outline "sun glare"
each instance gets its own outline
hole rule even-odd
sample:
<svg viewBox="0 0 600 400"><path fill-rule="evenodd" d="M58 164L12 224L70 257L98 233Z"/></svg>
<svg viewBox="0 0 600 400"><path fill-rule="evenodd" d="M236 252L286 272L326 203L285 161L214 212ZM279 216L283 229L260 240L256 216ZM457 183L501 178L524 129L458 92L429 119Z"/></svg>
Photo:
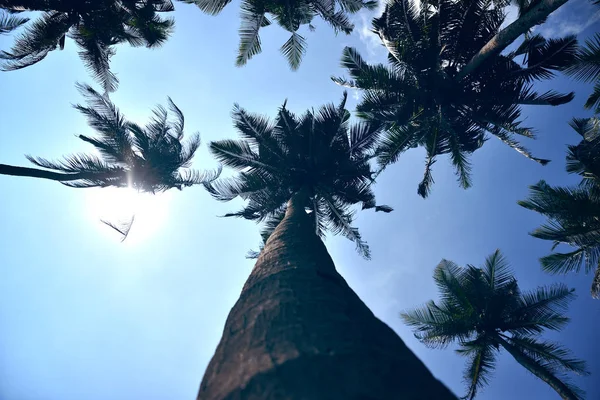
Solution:
<svg viewBox="0 0 600 400"><path fill-rule="evenodd" d="M87 213L96 223L97 228L116 240L120 240L122 236L118 231L110 227L107 223L120 227L129 224L133 218L133 223L124 243L129 245L139 243L159 231L167 216L170 193L166 192L154 194L142 193L130 188L95 188L87 190L86 203Z"/></svg>

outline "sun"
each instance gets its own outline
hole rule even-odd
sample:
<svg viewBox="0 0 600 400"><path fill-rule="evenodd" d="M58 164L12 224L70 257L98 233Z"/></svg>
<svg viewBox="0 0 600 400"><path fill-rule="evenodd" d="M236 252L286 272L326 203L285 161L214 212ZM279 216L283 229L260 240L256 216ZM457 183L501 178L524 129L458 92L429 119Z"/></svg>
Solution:
<svg viewBox="0 0 600 400"><path fill-rule="evenodd" d="M119 241L124 237L116 230L110 227L108 223L112 224L118 227L130 224L133 220L131 228L124 242L128 245L134 245L157 233L167 218L168 214L170 196L169 192L153 194L139 192L131 188L95 188L86 190L86 212L88 216L95 220L98 229L102 231L108 237Z"/></svg>

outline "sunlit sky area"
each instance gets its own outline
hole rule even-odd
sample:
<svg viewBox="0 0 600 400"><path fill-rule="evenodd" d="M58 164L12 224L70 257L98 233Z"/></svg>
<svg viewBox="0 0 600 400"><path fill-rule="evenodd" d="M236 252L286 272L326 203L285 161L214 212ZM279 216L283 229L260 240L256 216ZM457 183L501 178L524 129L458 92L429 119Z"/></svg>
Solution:
<svg viewBox="0 0 600 400"><path fill-rule="evenodd" d="M204 371L220 338L225 320L254 264L243 256L259 244L259 228L251 222L218 217L240 206L240 202L217 203L199 186L150 197L113 189L71 189L55 182L0 176L0 400L194 400ZM479 265L498 247L511 263L523 290L562 281L579 293L568 311L572 321L563 332L548 334L544 337L560 341L588 363L592 376L574 378L590 399L600 399L600 301L590 298L591 275L552 276L541 272L537 259L549 253L552 244L527 235L544 221L540 216L515 204L527 196L528 186L542 178L555 186L576 183L576 178L565 173L565 146L579 141L567 123L571 118L591 115L582 106L592 87L559 77L538 90L577 91L576 100L562 107L525 108L526 124L537 128L538 140L525 143L537 156L554 160L546 167L539 166L492 138L473 157L473 189L459 189L450 161L442 156L434 167L435 186L427 201L416 195L424 166L424 150L411 150L379 177L375 190L379 202L395 207L393 214L362 212L356 222L373 253L372 261L363 260L345 238L327 237L326 244L341 274L378 317L391 326L439 379L458 395L465 394L461 375L466 361L450 349L432 350L419 343L399 318L399 312L438 297L431 273L442 258ZM238 42L239 2L233 1L218 18L205 15L193 6L176 3L176 32L160 50L120 47L111 65L122 83L112 99L129 119L142 124L149 120L152 107L171 96L185 115L188 134L199 131L204 142L193 163L198 168L216 167L206 148L208 141L236 136L229 113L235 101L248 110L272 116L286 98L290 109L297 112L341 99L343 89L330 82L330 75L345 75L338 63L344 46L354 46L370 61L385 60L385 52L369 31L372 12L355 15L356 33L337 36L319 19L314 32L302 31L309 44L301 69L293 73L277 50L289 36L275 24L261 33L263 52L241 69L234 66ZM90 149L75 135L93 133L83 118L71 105L82 101L74 82L92 82L77 56L75 44L68 40L64 52L52 52L43 62L21 71L0 73L0 163L28 166L25 154L50 158ZM479 399L555 399L557 394L503 352L489 386L482 391ZM587 0L571 0L540 28L547 35L579 34L582 39L600 30L600 11ZM134 211L137 219L126 242L99 220L127 218ZM358 100L351 92L348 106L353 110ZM12 40L2 37L0 48L6 48Z"/></svg>

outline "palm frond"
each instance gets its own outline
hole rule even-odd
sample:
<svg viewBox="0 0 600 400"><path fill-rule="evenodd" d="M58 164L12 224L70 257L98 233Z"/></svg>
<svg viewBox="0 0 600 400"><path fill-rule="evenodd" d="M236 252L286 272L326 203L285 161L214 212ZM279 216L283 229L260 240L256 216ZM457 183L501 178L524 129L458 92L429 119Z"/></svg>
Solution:
<svg viewBox="0 0 600 400"><path fill-rule="evenodd" d="M345 211L340 207L338 202L326 196L323 196L324 201L327 206L326 210L329 222L328 227L333 234L341 234L355 243L357 251L366 259L370 259L371 255L369 247L362 238L357 228L351 226L352 218L352 214Z"/></svg>
<svg viewBox="0 0 600 400"><path fill-rule="evenodd" d="M597 82L594 87L592 94L589 96L584 105L585 108L589 109L593 109L595 113L600 113L600 82Z"/></svg>
<svg viewBox="0 0 600 400"><path fill-rule="evenodd" d="M71 35L80 48L78 52L86 67L90 72L95 80L100 83L106 93L114 92L118 86L118 79L110 69L110 59L115 54L115 50L109 46L102 43L95 38L81 29Z"/></svg>
<svg viewBox="0 0 600 400"><path fill-rule="evenodd" d="M204 12L211 15L216 15L220 13L232 0L178 0L185 3L194 4Z"/></svg>
<svg viewBox="0 0 600 400"><path fill-rule="evenodd" d="M507 339L510 343L532 358L548 363L548 365L554 368L561 369L574 372L580 375L588 375L589 373L586 368L586 362L573 358L570 351L562 346L556 343L545 341L539 341L529 337L523 336L514 336Z"/></svg>
<svg viewBox="0 0 600 400"><path fill-rule="evenodd" d="M573 64L576 57L577 49L577 40L575 35L570 35L563 38L555 39L545 39L540 36L535 36L530 39L536 41L535 46L530 46L525 54L525 63L526 67L515 72L519 76L529 81L547 79L553 77L555 71L563 70Z"/></svg>
<svg viewBox="0 0 600 400"><path fill-rule="evenodd" d="M117 232L121 235L121 242L126 240L130 232L133 225L135 219L135 215L133 215L130 220L127 221L111 222L107 220L101 220L101 222L108 226Z"/></svg>
<svg viewBox="0 0 600 400"><path fill-rule="evenodd" d="M464 372L464 380L469 386L467 393L463 398L471 400L474 399L479 390L480 390L489 383L489 378L495 367L496 355L492 343L477 339L475 340L462 343L460 349L458 350L459 354L468 355L469 359L467 366Z"/></svg>
<svg viewBox="0 0 600 400"><path fill-rule="evenodd" d="M13 13L5 12L2 10L0 10L0 35L9 33L25 24L29 21L29 18L23 17Z"/></svg>
<svg viewBox="0 0 600 400"><path fill-rule="evenodd" d="M5 71L18 70L32 65L40 61L47 56L49 52L57 48L61 39L66 35L74 21L71 20L67 14L55 12L44 13L27 26L23 32L17 37L11 51L0 51L0 69Z"/></svg>
<svg viewBox="0 0 600 400"><path fill-rule="evenodd" d="M577 54L575 62L566 68L564 72L569 75L574 77L576 79L586 82L591 82L600 78L600 34L597 33L594 37L587 40L584 47L580 48Z"/></svg>
<svg viewBox="0 0 600 400"><path fill-rule="evenodd" d="M286 58L292 70L297 70L299 66L303 56L306 52L306 42L305 38L298 34L294 32L290 37L284 44L280 49L282 53Z"/></svg>
<svg viewBox="0 0 600 400"><path fill-rule="evenodd" d="M236 63L237 66L242 66L246 64L248 60L262 51L259 33L260 28L262 27L266 18L265 15L265 11L257 7L255 3L251 0L243 0L241 7L241 26L239 30L240 41Z"/></svg>

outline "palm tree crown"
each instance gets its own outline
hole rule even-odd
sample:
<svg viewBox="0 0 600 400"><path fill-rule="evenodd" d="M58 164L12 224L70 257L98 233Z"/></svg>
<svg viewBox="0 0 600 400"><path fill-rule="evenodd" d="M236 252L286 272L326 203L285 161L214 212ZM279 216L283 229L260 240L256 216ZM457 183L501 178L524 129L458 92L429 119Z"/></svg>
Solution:
<svg viewBox="0 0 600 400"><path fill-rule="evenodd" d="M76 105L75 107L87 117L89 125L99 133L98 137L79 135L80 139L94 146L99 155L93 154L78 154L65 157L63 161L50 161L43 158L27 156L33 164L51 171L43 171L35 177L46 177L42 174L47 172L49 179L57 180L68 186L79 188L96 187L130 187L140 191L153 193L175 188L181 189L186 186L205 183L215 179L220 171L203 172L189 169L193 157L200 144L200 137L196 134L187 143L183 142L184 119L183 114L169 98L169 109L175 117L171 122L166 108L159 106L154 110L154 117L146 127L127 121L110 100L87 85L79 85L79 89L87 99L88 106Z"/></svg>
<svg viewBox="0 0 600 400"><path fill-rule="evenodd" d="M572 251L564 253L553 253L540 259L543 269L551 273L578 272L583 265L586 272L595 271L591 291L593 297L600 297L600 148L600 119L595 118L573 120L570 125L583 138L579 144L568 147L567 164L567 172L581 175L582 179L578 187L552 187L543 180L530 187L531 191L529 199L518 202L522 206L548 217L548 223L532 232L532 236L554 242L553 251L561 242L576 248Z"/></svg>
<svg viewBox="0 0 600 400"><path fill-rule="evenodd" d="M353 217L350 207L361 202L363 210L373 208L377 211L391 212L391 207L376 205L374 195L371 189L372 173L369 161L372 156L374 143L380 131L380 126L365 122L349 124L350 113L345 109L346 93L338 106L331 104L321 107L317 112L310 110L298 117L287 109L285 102L279 110L274 123L261 116L251 114L236 105L233 111L234 124L243 139L237 140L223 140L210 143L210 151L225 165L239 171L234 177L220 179L205 185L215 198L226 202L238 197L248 201L242 210L225 216L235 216L266 223L262 235L265 240L284 216L288 201L296 194L302 196L301 203L312 217L316 233L321 236L327 229L335 234L340 233L356 243L358 249L365 257L369 257L369 249L356 228L351 225Z"/></svg>
<svg viewBox="0 0 600 400"><path fill-rule="evenodd" d="M509 2L486 0L452 1L440 0L420 2L420 6L409 0L390 0L382 16L373 21L373 31L378 34L388 51L388 65L368 65L354 48L344 48L342 65L348 72L351 78L332 78L336 83L363 91L362 100L357 107L358 115L369 120L385 122L389 132L382 142L378 152L378 160L382 169L396 161L403 152L413 147L423 146L427 152L425 173L417 191L426 198L433 182L431 169L438 155L449 154L461 186L465 188L471 186L469 155L483 145L488 132L527 157L543 164L549 161L533 157L514 137L534 138L534 132L520 121L520 105L559 105L571 100L574 93L562 94L552 91L539 94L533 90L533 81L551 78L555 71L571 63L576 52L576 40L574 36L557 39L546 39L538 35L527 35L522 44L509 53L498 55L464 77L458 75L476 53L498 33L505 17L504 8Z"/></svg>
<svg viewBox="0 0 600 400"><path fill-rule="evenodd" d="M43 11L34 20L26 25L24 30L16 39L12 49L8 51L0 51L0 69L7 71L21 69L37 63L46 57L50 51L64 48L67 35L79 46L79 55L96 80L101 84L107 93L116 90L118 80L109 67L110 58L115 54L115 44L126 43L133 46L157 47L164 43L173 30L173 20L160 18L159 13L174 10L171 0L101 0L89 1L55 0L51 1L33 0L0 0L0 31L10 31L27 22L22 20L18 21L15 14L24 11Z"/></svg>
<svg viewBox="0 0 600 400"><path fill-rule="evenodd" d="M506 261L498 250L489 257L480 269L470 265L463 268L448 260L442 260L434 272L434 279L441 295L440 302L431 301L423 307L402 313L402 317L407 324L414 328L416 337L428 346L442 348L454 342L459 344L458 353L469 358L464 377L468 385L468 391L465 398L472 399L480 388L488 383L489 376L494 369L496 357L501 347L505 349L521 364L531 372L548 383L565 399L580 399L582 395L580 390L567 382L560 372L570 371L582 374L586 373L584 362L574 359L567 350L558 344L536 339L546 329L561 330L569 320L564 314L569 302L574 296L573 291L561 284L526 292L521 291Z"/></svg>
<svg viewBox="0 0 600 400"><path fill-rule="evenodd" d="M373 9L377 7L377 0L371 0L242 0L241 11L240 43L236 64L240 66L245 65L249 59L262 51L259 33L261 28L271 25L271 20L266 16L268 15L287 31L291 33L290 37L282 46L280 50L287 60L292 69L297 69L306 50L306 39L297 32L302 25L308 25L310 30L315 30L311 22L318 15L324 20L337 32L351 33L354 27L348 17L348 13L355 13L363 9ZM218 14L232 0L181 0L187 3L194 3L204 12L214 15Z"/></svg>

